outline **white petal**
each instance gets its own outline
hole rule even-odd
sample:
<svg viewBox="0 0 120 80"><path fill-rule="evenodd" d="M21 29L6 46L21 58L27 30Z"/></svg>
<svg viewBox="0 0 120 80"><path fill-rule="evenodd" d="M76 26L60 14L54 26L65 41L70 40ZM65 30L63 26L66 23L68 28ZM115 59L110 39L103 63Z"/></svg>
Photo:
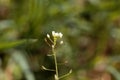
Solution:
<svg viewBox="0 0 120 80"><path fill-rule="evenodd" d="M59 37L59 33L55 33L55 36L58 37Z"/></svg>
<svg viewBox="0 0 120 80"><path fill-rule="evenodd" d="M59 33L60 38L62 38L63 34L61 33Z"/></svg>
<svg viewBox="0 0 120 80"><path fill-rule="evenodd" d="M55 36L55 31L52 31L52 35Z"/></svg>

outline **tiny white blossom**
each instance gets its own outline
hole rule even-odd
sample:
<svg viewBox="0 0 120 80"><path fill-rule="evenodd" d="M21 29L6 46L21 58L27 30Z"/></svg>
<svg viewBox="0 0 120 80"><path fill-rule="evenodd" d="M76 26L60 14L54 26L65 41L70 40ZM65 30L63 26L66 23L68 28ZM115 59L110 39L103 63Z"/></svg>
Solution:
<svg viewBox="0 0 120 80"><path fill-rule="evenodd" d="M52 31L52 35L55 36L55 31Z"/></svg>
<svg viewBox="0 0 120 80"><path fill-rule="evenodd" d="M61 33L59 33L59 37L62 38L63 34Z"/></svg>
<svg viewBox="0 0 120 80"><path fill-rule="evenodd" d="M63 44L63 41L60 41L60 44Z"/></svg>
<svg viewBox="0 0 120 80"><path fill-rule="evenodd" d="M50 38L50 36L51 35L47 34L47 37Z"/></svg>

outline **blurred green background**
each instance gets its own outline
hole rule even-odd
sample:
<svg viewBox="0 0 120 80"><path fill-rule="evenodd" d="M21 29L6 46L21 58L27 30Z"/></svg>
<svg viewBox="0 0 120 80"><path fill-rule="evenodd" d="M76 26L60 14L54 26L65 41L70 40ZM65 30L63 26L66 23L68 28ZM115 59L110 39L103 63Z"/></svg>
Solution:
<svg viewBox="0 0 120 80"><path fill-rule="evenodd" d="M52 57L46 55L51 53L51 48L45 43L44 39L46 38L46 34L51 34L52 31L55 31L63 33L63 37L64 45L57 45L57 55L58 63L62 63L59 66L59 74L62 75L66 73L71 69L73 70L72 74L60 80L120 80L120 9L119 4L120 6L120 0L0 0L0 80L54 80L54 76L55 72L47 71L43 70L41 66L45 66L48 68L54 69L54 62Z"/></svg>

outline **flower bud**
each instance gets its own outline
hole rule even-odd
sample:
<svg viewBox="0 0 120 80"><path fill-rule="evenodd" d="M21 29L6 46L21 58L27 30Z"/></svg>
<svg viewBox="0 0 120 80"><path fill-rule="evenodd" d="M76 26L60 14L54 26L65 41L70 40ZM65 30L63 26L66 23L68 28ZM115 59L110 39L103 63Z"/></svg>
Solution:
<svg viewBox="0 0 120 80"><path fill-rule="evenodd" d="M47 34L47 37L50 38L50 36L51 35Z"/></svg>

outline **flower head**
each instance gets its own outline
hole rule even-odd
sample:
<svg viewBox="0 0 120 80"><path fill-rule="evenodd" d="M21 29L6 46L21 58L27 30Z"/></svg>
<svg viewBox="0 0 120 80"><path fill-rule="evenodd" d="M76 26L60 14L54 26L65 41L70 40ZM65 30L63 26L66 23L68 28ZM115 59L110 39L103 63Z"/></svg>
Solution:
<svg viewBox="0 0 120 80"><path fill-rule="evenodd" d="M60 31L60 33L53 31L52 32L52 36L55 37L62 38L63 35Z"/></svg>
<svg viewBox="0 0 120 80"><path fill-rule="evenodd" d="M55 45L56 45L57 41L58 38L62 38L63 34L61 32L55 32L55 31L52 31L52 35L47 34L47 39L44 40L47 42L48 45L51 46L52 48L55 48ZM63 41L60 41L60 44L63 44ZM48 42L48 40L50 41L51 43ZM47 40L47 39L49 39ZM52 45L51 44L52 43ZM52 38L52 39L51 38Z"/></svg>

